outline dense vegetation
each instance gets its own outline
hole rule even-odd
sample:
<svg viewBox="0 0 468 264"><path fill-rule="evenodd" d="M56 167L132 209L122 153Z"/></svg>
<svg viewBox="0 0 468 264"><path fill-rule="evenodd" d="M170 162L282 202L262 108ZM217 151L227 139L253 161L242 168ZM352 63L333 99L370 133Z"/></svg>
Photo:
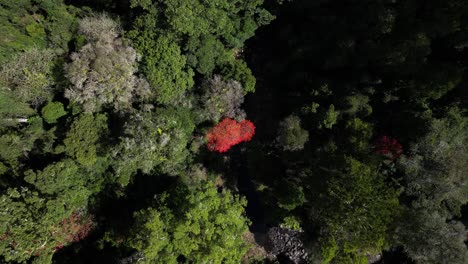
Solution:
<svg viewBox="0 0 468 264"><path fill-rule="evenodd" d="M468 169L468 125L466 101L468 54L468 2L461 0L320 0L316 1L206 0L0 0L0 263L417 263L468 264Z"/></svg>

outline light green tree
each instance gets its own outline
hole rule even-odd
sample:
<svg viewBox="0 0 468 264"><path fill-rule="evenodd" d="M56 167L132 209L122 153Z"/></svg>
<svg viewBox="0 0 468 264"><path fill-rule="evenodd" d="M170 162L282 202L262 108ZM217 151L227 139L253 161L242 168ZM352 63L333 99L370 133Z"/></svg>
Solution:
<svg viewBox="0 0 468 264"><path fill-rule="evenodd" d="M335 106L332 104L331 104L328 109L327 111L322 111L321 116L321 120L319 126L318 126L320 129L325 128L330 129L337 123L338 117L340 113L339 111L335 110Z"/></svg>
<svg viewBox="0 0 468 264"><path fill-rule="evenodd" d="M247 200L231 194L229 191L218 192L217 188L211 183L205 183L201 187L190 189L179 187L174 191L160 196L157 207L143 210L135 213L135 223L129 245L142 252L144 256L143 263L178 263L177 259L180 255L190 262L199 263L239 263L241 258L249 248L243 238L244 233L248 231L248 221L244 214L244 208Z"/></svg>
<svg viewBox="0 0 468 264"><path fill-rule="evenodd" d="M37 171L29 170L25 172L25 181L35 186L40 193L54 197L60 196L63 198L67 197L66 202L67 206L72 206L73 208L77 208L81 207L87 203L87 199L91 193L92 188L87 189L86 187L91 187L93 183L98 182L98 178L85 173L81 170L79 164L70 159L66 159L59 162L53 163L48 166L42 171Z"/></svg>
<svg viewBox="0 0 468 264"><path fill-rule="evenodd" d="M346 105L347 109L343 111L345 113L354 116L358 114L362 114L363 116L367 116L371 114L372 112L372 108L369 104L369 97L362 94L357 94L349 96L348 96L344 98Z"/></svg>
<svg viewBox="0 0 468 264"><path fill-rule="evenodd" d="M49 102L48 104L41 109L42 116L45 121L50 124L56 123L59 118L67 114L67 113L64 109L63 104L59 102Z"/></svg>

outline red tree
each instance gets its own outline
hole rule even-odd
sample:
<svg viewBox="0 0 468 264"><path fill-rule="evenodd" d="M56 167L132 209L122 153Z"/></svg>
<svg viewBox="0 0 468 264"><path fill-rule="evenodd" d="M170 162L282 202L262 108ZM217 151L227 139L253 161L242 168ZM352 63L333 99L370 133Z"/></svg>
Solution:
<svg viewBox="0 0 468 264"><path fill-rule="evenodd" d="M397 140L392 138L388 136L380 136L382 137L378 138L374 146L374 149L375 153L386 156L393 160L398 158L403 152L403 150L402 146Z"/></svg>
<svg viewBox="0 0 468 264"><path fill-rule="evenodd" d="M234 120L229 118L225 118L207 133L208 149L212 151L216 151L220 153L228 151L231 147L242 142L250 141L255 133L255 127L253 123L249 120L245 120L238 122Z"/></svg>

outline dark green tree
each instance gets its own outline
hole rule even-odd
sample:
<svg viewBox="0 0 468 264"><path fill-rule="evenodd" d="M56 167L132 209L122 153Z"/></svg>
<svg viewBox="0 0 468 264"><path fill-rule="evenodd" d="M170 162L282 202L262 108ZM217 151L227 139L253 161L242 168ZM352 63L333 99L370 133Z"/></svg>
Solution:
<svg viewBox="0 0 468 264"><path fill-rule="evenodd" d="M279 147L284 150L291 151L295 151L303 149L305 145L309 139L309 132L301 127L301 123L300 118L294 115L290 115L280 122L278 131L277 142Z"/></svg>
<svg viewBox="0 0 468 264"><path fill-rule="evenodd" d="M108 155L105 151L103 141L105 137L108 133L107 118L106 114L97 114L83 113L74 120L64 139L64 149L68 156L75 159L80 164L88 167L93 165L97 162L99 158L104 158Z"/></svg>
<svg viewBox="0 0 468 264"><path fill-rule="evenodd" d="M322 239L331 243L322 243L322 253L323 261L327 260L331 263L354 263L360 259L367 261L366 255L379 253L389 242L388 236L393 219L398 215L400 208L398 199L399 193L397 189L387 184L384 177L379 174L375 165L363 163L351 157L345 157L337 169L332 169L328 177L326 190L314 203L317 208L311 217L320 223ZM327 247L331 244L336 244L336 249L332 255Z"/></svg>

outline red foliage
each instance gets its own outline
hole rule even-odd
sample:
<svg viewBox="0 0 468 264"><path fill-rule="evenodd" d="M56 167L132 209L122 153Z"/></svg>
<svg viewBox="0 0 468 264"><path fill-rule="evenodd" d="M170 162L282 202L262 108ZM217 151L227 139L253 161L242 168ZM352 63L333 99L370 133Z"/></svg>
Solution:
<svg viewBox="0 0 468 264"><path fill-rule="evenodd" d="M58 242L56 246L54 247L54 251L62 249L64 246L62 242Z"/></svg>
<svg viewBox="0 0 468 264"><path fill-rule="evenodd" d="M0 235L0 241L4 241L8 239L11 235L11 232L8 231L4 233L5 234Z"/></svg>
<svg viewBox="0 0 468 264"><path fill-rule="evenodd" d="M54 237L59 241L55 247L53 251L63 248L64 245L74 242L77 242L87 237L94 227L94 223L92 217L83 214L78 212L75 212L67 218L63 219L53 233Z"/></svg>
<svg viewBox="0 0 468 264"><path fill-rule="evenodd" d="M245 120L238 122L232 119L225 118L207 133L208 149L212 151L216 151L222 153L227 151L233 146L242 142L250 141L255 133L255 126L250 120Z"/></svg>
<svg viewBox="0 0 468 264"><path fill-rule="evenodd" d="M374 152L381 155L388 157L393 160L398 158L403 152L403 150L402 146L397 140L392 138L388 136L380 136L382 137L378 138L374 146Z"/></svg>

